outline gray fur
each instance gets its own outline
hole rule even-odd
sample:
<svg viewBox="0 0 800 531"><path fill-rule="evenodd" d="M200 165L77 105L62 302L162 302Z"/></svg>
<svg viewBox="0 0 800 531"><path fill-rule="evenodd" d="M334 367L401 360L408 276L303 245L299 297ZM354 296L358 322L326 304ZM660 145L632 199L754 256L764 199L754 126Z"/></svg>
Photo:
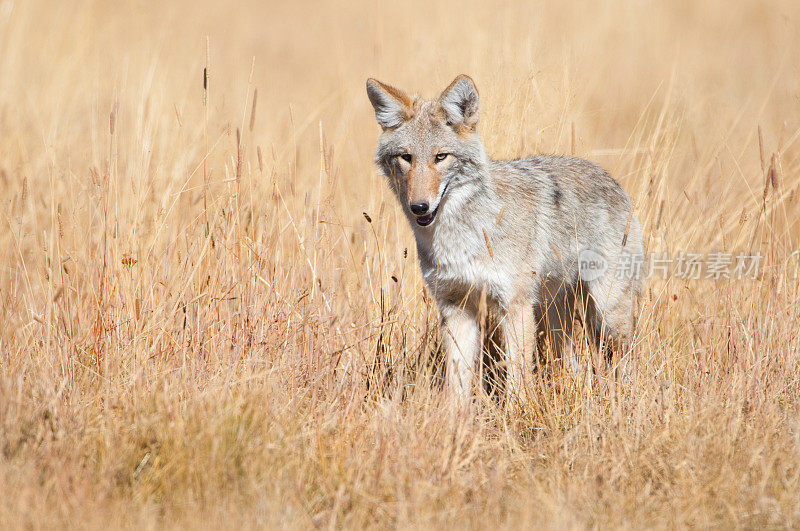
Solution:
<svg viewBox="0 0 800 531"><path fill-rule="evenodd" d="M477 91L469 78L460 75L438 98L427 102L415 96L402 110L406 120L388 130L385 125L377 147L376 164L398 198L414 231L422 273L439 306L443 319L443 336L449 383L463 397L468 397L480 351L481 309L482 294L491 313L498 316L510 364L508 387L521 394L541 332L545 332L555 352L574 364L571 342L574 317L582 315L589 335L597 344L610 344L628 357L642 285L641 278L618 280L613 272L621 255L644 255L642 233L638 219L632 214L630 196L603 169L588 161L576 158L542 155L518 160L490 161L475 129L479 107ZM600 278L588 278L578 267L579 253L588 248L603 255L609 266ZM425 200L437 211L431 225L420 226L409 208L409 202ZM432 158L442 153L449 154L442 163ZM411 164L400 158L399 154L413 157ZM384 100L369 94L373 105ZM382 91L382 84L371 84L374 90Z"/></svg>

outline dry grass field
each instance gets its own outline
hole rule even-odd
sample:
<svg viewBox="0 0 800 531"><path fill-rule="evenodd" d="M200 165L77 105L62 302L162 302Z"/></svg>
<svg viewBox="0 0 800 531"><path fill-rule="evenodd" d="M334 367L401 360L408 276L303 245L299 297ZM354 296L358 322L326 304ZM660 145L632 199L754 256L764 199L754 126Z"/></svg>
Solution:
<svg viewBox="0 0 800 531"><path fill-rule="evenodd" d="M5 528L99 527L509 527L800 527L800 196L800 3L711 1L507 2L308 3L0 0L0 525ZM650 252L757 252L765 257L757 279L650 279L635 339L639 365L627 387L580 342L578 378L556 363L545 366L525 407L503 410L485 398L469 415L453 410L437 387L430 361L437 344L438 312L423 286L410 228L371 161L379 132L363 84L371 76L432 97L461 72L472 75L482 95L481 133L493 158L546 153L576 154L603 165L631 192Z"/></svg>

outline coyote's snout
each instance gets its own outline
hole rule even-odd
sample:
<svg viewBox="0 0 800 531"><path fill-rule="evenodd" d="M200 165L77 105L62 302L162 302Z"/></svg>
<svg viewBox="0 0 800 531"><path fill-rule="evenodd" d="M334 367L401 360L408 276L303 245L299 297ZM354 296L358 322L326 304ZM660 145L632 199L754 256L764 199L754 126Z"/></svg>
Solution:
<svg viewBox="0 0 800 531"><path fill-rule="evenodd" d="M382 130L375 160L401 204L414 230L422 273L436 300L443 319L443 340L448 384L464 398L469 396L481 357L482 332L501 330L508 362L506 388L520 393L539 340L545 336L556 353L573 362L572 333L574 320L581 319L594 343L614 348L623 358L628 356L642 283L636 275L616 275L616 265L644 252L639 221L631 211L630 197L604 170L586 160L545 155L510 161L489 160L478 134L479 96L471 78L461 74L434 100L425 100L369 78L366 90ZM485 306L496 319L485 328Z"/></svg>

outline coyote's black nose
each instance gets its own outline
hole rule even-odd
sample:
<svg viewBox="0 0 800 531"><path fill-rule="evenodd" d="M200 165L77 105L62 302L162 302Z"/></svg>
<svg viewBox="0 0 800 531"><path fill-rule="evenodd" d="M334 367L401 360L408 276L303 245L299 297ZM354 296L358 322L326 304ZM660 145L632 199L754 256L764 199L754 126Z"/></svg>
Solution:
<svg viewBox="0 0 800 531"><path fill-rule="evenodd" d="M426 214L428 211L429 206L427 202L421 202L419 203L411 203L410 208L413 214L420 216Z"/></svg>

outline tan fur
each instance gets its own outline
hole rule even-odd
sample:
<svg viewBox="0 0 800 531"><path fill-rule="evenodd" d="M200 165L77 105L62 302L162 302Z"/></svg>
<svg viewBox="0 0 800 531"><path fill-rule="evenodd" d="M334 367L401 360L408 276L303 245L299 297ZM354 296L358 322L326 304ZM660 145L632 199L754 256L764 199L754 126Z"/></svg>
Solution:
<svg viewBox="0 0 800 531"><path fill-rule="evenodd" d="M558 356L574 364L571 342L574 321L581 317L595 346L610 345L627 357L641 285L640 279L615 279L614 269L621 259L643 253L641 229L626 193L605 171L585 160L552 156L540 156L514 161L493 161L488 158L476 130L479 112L478 95L471 78L461 75L434 100L413 99L395 88L383 93L383 85L369 80L367 90L383 129L375 160L401 203L414 232L422 273L437 301L443 320L443 339L449 384L463 399L471 395L473 374L479 373L481 334L494 334L479 317L487 312L499 316L508 367L507 388L512 395L523 393L540 333ZM598 252L608 263L608 269L595 279L578 266L582 251ZM422 203L430 206L426 212L411 211Z"/></svg>
<svg viewBox="0 0 800 531"><path fill-rule="evenodd" d="M441 176L437 170L427 163L422 167L417 166L412 168L406 175L408 183L407 190L407 198L409 203L417 202L430 197L435 197L441 183Z"/></svg>

